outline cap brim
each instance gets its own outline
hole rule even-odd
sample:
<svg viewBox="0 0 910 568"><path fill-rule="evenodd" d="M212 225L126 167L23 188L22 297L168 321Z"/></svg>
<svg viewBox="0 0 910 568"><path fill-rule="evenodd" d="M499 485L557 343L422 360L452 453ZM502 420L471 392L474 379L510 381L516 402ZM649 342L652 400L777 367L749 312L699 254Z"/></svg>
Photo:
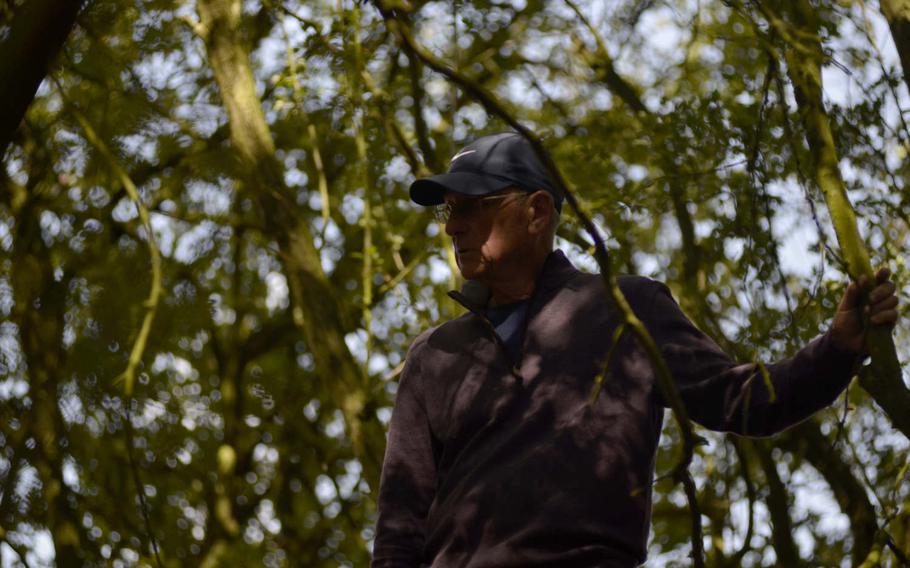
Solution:
<svg viewBox="0 0 910 568"><path fill-rule="evenodd" d="M409 192L411 200L419 205L428 206L437 205L443 203L443 197L447 191L469 196L482 196L497 192L516 184L510 181L489 176L466 172L451 172L417 180L411 184Z"/></svg>

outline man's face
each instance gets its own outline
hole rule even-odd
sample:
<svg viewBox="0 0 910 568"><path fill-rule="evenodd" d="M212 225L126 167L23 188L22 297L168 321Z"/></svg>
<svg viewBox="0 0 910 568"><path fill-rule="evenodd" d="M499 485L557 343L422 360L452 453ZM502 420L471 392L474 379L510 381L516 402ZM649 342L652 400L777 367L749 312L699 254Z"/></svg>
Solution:
<svg viewBox="0 0 910 568"><path fill-rule="evenodd" d="M474 198L448 192L444 197L446 203L454 206L454 210L445 227L446 233L452 238L459 269L465 279L477 279L481 281L504 277L503 271L512 262L518 259L528 242L527 225L522 206L528 194L514 187L484 198Z"/></svg>

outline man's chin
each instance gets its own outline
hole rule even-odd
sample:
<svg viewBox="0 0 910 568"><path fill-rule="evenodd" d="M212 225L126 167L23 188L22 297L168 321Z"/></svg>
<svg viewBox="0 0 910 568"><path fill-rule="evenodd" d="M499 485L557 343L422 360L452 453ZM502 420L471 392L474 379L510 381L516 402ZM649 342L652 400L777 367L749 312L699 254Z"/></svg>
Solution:
<svg viewBox="0 0 910 568"><path fill-rule="evenodd" d="M477 279L478 275L479 274L475 271L461 269L461 275L464 280L473 280Z"/></svg>
<svg viewBox="0 0 910 568"><path fill-rule="evenodd" d="M467 262L463 263L459 263L459 269L463 278L466 280L475 280L483 274L482 266L478 263L472 262Z"/></svg>

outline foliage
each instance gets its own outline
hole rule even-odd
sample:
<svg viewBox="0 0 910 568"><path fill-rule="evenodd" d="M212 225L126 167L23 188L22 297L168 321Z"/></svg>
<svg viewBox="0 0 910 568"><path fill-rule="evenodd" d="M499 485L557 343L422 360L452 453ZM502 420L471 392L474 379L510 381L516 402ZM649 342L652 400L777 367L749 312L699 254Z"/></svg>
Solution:
<svg viewBox="0 0 910 568"><path fill-rule="evenodd" d="M370 461L381 458L381 441L370 437L370 424L387 424L406 347L420 331L458 313L444 293L458 284L447 239L430 215L408 201L407 186L416 175L444 170L449 157L471 138L507 128L470 97L402 49L375 6L349 2L245 1L232 45L249 59L268 135L274 170L245 158L239 147L257 133L224 103L226 79L214 62L212 32L194 4L171 0L97 0L86 7L32 104L0 171L0 554L13 565L157 565L156 546L163 565L367 565L375 513ZM531 0L516 3L458 0L404 5L396 12L427 50L502 100L511 114L538 134L605 234L615 269L665 280L694 321L740 359L774 361L824 331L848 278L812 167L813 159L789 77L785 39L768 34L777 4L631 1L577 4ZM857 385L833 409L777 438L752 442L703 431L690 468L696 483L708 566L858 565L874 551L896 566L895 549L910 552L910 445ZM839 162L873 265L889 265L900 285L910 281L905 261L910 231L905 83L892 42L873 5L813 5L821 23L826 104ZM662 480L654 492L652 564L687 563L691 522L682 489ZM146 315L153 277L148 234L127 189L132 182L150 216L153 240L161 254L161 290L130 397L122 378ZM559 242L580 265L592 270L591 243L574 217L564 215ZM658 476L674 467L681 432L668 426L657 462ZM319 271L298 261L293 243L304 236L319 257ZM907 326L895 329L898 355L906 361ZM322 304L338 312L332 320L312 319ZM9 2L0 9L0 30L18 6ZM327 345L336 332L345 345ZM362 407L346 407L355 393Z"/></svg>

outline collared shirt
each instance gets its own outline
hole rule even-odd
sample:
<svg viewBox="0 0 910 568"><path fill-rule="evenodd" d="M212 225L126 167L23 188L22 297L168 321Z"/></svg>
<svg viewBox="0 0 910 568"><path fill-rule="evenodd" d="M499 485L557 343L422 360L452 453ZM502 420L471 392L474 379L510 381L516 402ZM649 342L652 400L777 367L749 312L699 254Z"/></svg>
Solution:
<svg viewBox="0 0 910 568"><path fill-rule="evenodd" d="M503 342L512 360L516 362L520 361L521 347L526 321L528 300L497 306L487 306L486 315L492 324L497 334Z"/></svg>

